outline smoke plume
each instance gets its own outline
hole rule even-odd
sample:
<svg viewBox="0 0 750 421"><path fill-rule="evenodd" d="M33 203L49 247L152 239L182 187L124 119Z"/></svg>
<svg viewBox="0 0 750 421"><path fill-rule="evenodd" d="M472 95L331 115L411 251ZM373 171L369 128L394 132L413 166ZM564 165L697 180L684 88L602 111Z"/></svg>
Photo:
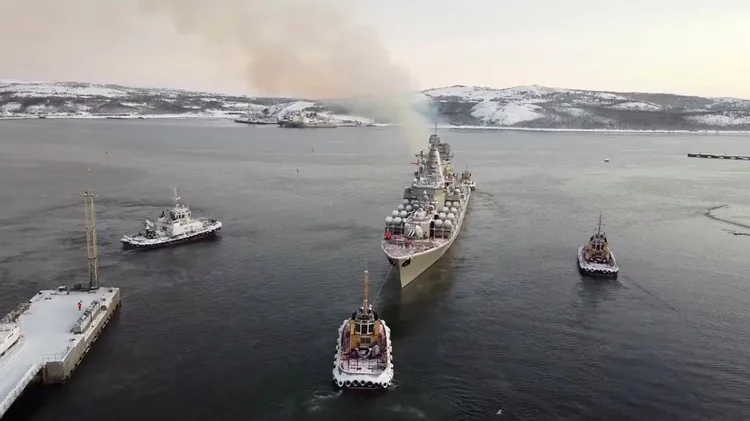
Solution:
<svg viewBox="0 0 750 421"><path fill-rule="evenodd" d="M427 125L415 111L407 94L413 90L408 72L392 60L373 29L358 23L350 9L357 3L338 0L68 0L0 0L0 35L5 40L27 45L26 54L37 55L36 60L23 59L26 64L58 66L65 61L64 55L82 55L83 51L96 50L96 54L108 57L108 66L98 65L106 73L118 74L118 66L133 69L133 63L140 64L140 72L148 72L150 62L160 60L147 44L135 48L126 41L142 30L162 30L170 25L185 39L194 43L194 48L170 51L174 74L197 72L209 64L225 78L241 79L249 89L258 94L303 97L311 99L351 99L371 109L374 105L402 129L402 137L413 150L426 141ZM93 60L80 56L79 65ZM174 57L176 51L192 57ZM0 60L0 73L4 66Z"/></svg>

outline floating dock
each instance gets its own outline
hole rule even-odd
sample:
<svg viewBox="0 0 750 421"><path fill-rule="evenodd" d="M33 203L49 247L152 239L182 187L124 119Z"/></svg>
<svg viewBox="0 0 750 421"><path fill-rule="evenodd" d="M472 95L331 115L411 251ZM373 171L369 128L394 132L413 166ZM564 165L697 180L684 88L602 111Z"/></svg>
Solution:
<svg viewBox="0 0 750 421"><path fill-rule="evenodd" d="M695 153L688 153L687 157L698 158L720 159L737 160L750 160L750 156L738 155L717 154Z"/></svg>
<svg viewBox="0 0 750 421"><path fill-rule="evenodd" d="M63 383L71 376L120 305L120 292L118 288L100 288L96 290L86 291L48 290L41 291L26 303L21 304L0 327L0 337L7 340L0 349L3 355L0 359L0 418L4 415L11 405L21 394L27 386L35 380L40 380L45 384ZM80 311L77 303L81 303Z"/></svg>
<svg viewBox="0 0 750 421"><path fill-rule="evenodd" d="M99 287L93 192L87 191L83 194L86 202L87 246L89 265L89 283L70 286L61 286L54 290L42 290L28 301L20 304L0 321L0 419L30 383L40 381L44 384L64 383L73 373L120 306L121 301L119 288Z"/></svg>

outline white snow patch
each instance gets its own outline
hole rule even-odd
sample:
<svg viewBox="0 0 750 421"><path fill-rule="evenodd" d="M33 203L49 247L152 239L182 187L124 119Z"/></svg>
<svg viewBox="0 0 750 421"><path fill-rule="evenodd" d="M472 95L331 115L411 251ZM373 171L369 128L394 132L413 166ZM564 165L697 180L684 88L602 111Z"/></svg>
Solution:
<svg viewBox="0 0 750 421"><path fill-rule="evenodd" d="M301 111L307 108L317 105L313 102L303 101L296 101L294 102L278 104L273 106L269 108L269 114L273 114L282 117L290 113Z"/></svg>
<svg viewBox="0 0 750 421"><path fill-rule="evenodd" d="M17 111L21 109L21 103L10 102L9 103L3 104L0 108L1 109L7 112L13 112Z"/></svg>
<svg viewBox="0 0 750 421"><path fill-rule="evenodd" d="M0 86L0 93L11 93L16 96L27 97L50 96L65 97L101 97L114 98L126 96L128 93L122 90L114 89L98 85L75 85L53 84L17 83L4 86Z"/></svg>
<svg viewBox="0 0 750 421"><path fill-rule="evenodd" d="M610 100L626 100L627 98L617 94L609 92L597 92L581 91L580 93L585 95L586 93L590 96L595 96L603 99Z"/></svg>
<svg viewBox="0 0 750 421"><path fill-rule="evenodd" d="M652 103L636 101L628 101L626 102L620 103L610 106L614 109L627 110L654 111L662 110L662 107Z"/></svg>
<svg viewBox="0 0 750 421"><path fill-rule="evenodd" d="M750 116L737 116L721 114L709 114L707 115L687 116L686 119L699 123L704 124L718 126L747 125L750 125Z"/></svg>
<svg viewBox="0 0 750 421"><path fill-rule="evenodd" d="M589 112L583 109L574 107L570 107L559 110L561 111L576 117L579 117L590 116Z"/></svg>
<svg viewBox="0 0 750 421"><path fill-rule="evenodd" d="M510 125L525 121L528 121L543 117L543 114L539 113L541 108L535 105L529 104L520 104L512 103L502 104L492 101L484 101L475 105L470 115L493 124L506 125Z"/></svg>
<svg viewBox="0 0 750 421"><path fill-rule="evenodd" d="M353 121L351 122L357 121L364 124L369 124L374 122L374 120L366 117L350 115L332 114L328 114L329 117L335 120L340 122L347 121Z"/></svg>
<svg viewBox="0 0 750 421"><path fill-rule="evenodd" d="M421 92L427 99L438 99L444 97L456 97L468 101L484 101L496 99L524 99L529 102L533 102L540 99L544 96L556 93L567 92L563 89L549 88L535 85L527 86L521 86L503 89L456 85L458 86L431 89Z"/></svg>

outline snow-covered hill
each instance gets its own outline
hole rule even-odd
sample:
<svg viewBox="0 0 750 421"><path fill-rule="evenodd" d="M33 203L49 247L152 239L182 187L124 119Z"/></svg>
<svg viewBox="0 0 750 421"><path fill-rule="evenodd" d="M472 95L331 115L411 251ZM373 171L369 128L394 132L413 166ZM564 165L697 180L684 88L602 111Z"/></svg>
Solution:
<svg viewBox="0 0 750 421"><path fill-rule="evenodd" d="M450 123L457 125L481 125L537 128L620 129L637 130L641 129L690 130L720 129L741 130L750 129L750 101L730 98L709 98L664 94L606 92L551 88L538 86L526 86L500 89L460 86L423 90L424 99L431 102L435 112Z"/></svg>
<svg viewBox="0 0 750 421"><path fill-rule="evenodd" d="M750 101L730 98L709 98L664 94L603 92L531 86L498 89L457 85L423 91L414 95L414 109L426 115L426 119L459 126L499 126L525 128L607 129L648 130L750 130ZM249 110L258 111L272 118L279 118L290 112L305 110L328 114L341 120L366 120L371 116L351 117L355 114L346 101L318 101L314 99L253 97L168 89L152 89L82 83L67 83L0 81L0 116L23 116L36 115L76 117L90 117L114 115L177 117L217 117L236 118ZM357 107L359 115L363 114L363 107Z"/></svg>
<svg viewBox="0 0 750 421"><path fill-rule="evenodd" d="M335 115L330 112L331 106L312 100L292 98L273 98L241 96L170 89L155 89L71 82L34 82L0 81L0 117L24 117L33 116L83 118L118 116L146 116L152 118L195 118L208 117L231 118L243 117L249 111L259 112L271 118L280 118L289 113L300 111L315 111L328 114L333 118L343 121L350 120L358 120L370 123L370 119L354 116L348 116L345 112Z"/></svg>

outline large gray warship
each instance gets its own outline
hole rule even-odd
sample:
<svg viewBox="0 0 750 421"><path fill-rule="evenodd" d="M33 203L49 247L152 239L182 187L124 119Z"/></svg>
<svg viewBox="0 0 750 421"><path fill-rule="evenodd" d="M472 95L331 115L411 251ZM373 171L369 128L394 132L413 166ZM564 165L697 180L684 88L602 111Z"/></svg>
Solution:
<svg viewBox="0 0 750 421"><path fill-rule="evenodd" d="M390 263L397 268L402 288L410 283L443 256L457 238L463 223L472 191L471 187L460 179L451 167L452 154L448 143L442 143L436 132L430 136L427 151L422 150L418 155L415 163L418 167L411 185L405 188L402 203L385 220L385 231L381 246Z"/></svg>

